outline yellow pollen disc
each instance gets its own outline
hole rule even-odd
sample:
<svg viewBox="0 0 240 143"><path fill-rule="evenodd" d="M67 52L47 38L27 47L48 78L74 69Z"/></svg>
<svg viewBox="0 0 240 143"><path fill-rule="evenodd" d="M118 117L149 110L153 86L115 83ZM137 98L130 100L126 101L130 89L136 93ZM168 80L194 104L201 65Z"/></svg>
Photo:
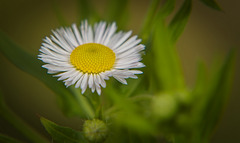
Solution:
<svg viewBox="0 0 240 143"><path fill-rule="evenodd" d="M70 56L70 60L73 65L79 70L85 73L95 73L95 74L103 72L112 68L115 62L115 53L109 48L101 44L93 43L86 43L88 44L84 44L77 47L73 50Z"/></svg>

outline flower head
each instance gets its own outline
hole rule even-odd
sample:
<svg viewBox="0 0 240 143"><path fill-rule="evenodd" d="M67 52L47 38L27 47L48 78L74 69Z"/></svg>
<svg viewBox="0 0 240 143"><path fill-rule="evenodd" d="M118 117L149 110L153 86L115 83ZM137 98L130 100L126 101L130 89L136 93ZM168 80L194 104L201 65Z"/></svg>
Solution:
<svg viewBox="0 0 240 143"><path fill-rule="evenodd" d="M86 138L91 142L101 142L106 139L107 135L108 135L109 129L106 123L101 120L97 119L92 119L94 120L86 120L83 125L83 133L85 137Z"/></svg>
<svg viewBox="0 0 240 143"><path fill-rule="evenodd" d="M105 88L107 83L104 81L109 79L109 77L113 77L123 84L127 84L125 78L137 78L136 74L141 74L142 72L138 70L131 70L136 68L140 68L146 66L141 62L141 56L140 52L144 50L144 45L138 43L142 41L135 36L130 38L132 31L126 32L120 31L116 33L117 27L115 23L109 24L105 22L95 23L94 28L85 21L83 21L79 28L74 24L70 27L53 30L53 35L45 38L40 49L39 59L46 63L43 67L47 69L49 74L54 74L54 76L59 77L58 80L63 80L66 86L75 85L76 88L82 88L82 95L88 87L94 92L96 90L99 95L101 94L101 86Z"/></svg>

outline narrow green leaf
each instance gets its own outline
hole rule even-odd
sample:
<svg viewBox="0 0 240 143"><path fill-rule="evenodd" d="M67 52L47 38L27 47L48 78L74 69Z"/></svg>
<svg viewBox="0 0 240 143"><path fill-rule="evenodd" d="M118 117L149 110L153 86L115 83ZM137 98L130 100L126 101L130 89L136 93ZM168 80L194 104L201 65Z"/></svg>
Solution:
<svg viewBox="0 0 240 143"><path fill-rule="evenodd" d="M213 74L212 72L212 76L209 81L208 78L206 74L206 68L202 65L204 64L200 64L199 69L197 81L195 88L192 94L193 95L196 102L194 104L193 102L192 113L192 120L196 126L195 126L193 131L192 132L192 142L198 142L205 143L209 142L209 138L211 134L216 126L226 103L231 87L235 55L234 51L231 51L222 63L221 67L217 69Z"/></svg>
<svg viewBox="0 0 240 143"><path fill-rule="evenodd" d="M3 143L24 143L22 142L21 142L13 138L3 134L0 134L0 142Z"/></svg>
<svg viewBox="0 0 240 143"><path fill-rule="evenodd" d="M159 82L159 86L164 90L170 91L182 89L185 85L184 84L183 76L180 65L180 62L175 48L173 48L173 43L172 43L169 31L165 25L164 24L164 20L161 18L159 18L155 31L153 39L153 45L152 49L154 61L154 66L157 78Z"/></svg>
<svg viewBox="0 0 240 143"><path fill-rule="evenodd" d="M205 105L206 99L208 95L206 95L207 90L208 86L208 77L206 72L206 67L201 61L199 64L198 62L197 77L196 82L193 90L191 93L191 97L193 98L192 103L191 112L189 116L190 116L192 124L194 125L191 134L192 137L190 142L202 142L203 139L201 135L201 131L202 126L201 122L204 120L205 120L202 114L203 106Z"/></svg>
<svg viewBox="0 0 240 143"><path fill-rule="evenodd" d="M61 143L87 143L87 142L81 132L73 130L73 129L66 127L60 126L51 121L48 120L42 117L40 118L41 122L47 131L52 137L54 141Z"/></svg>
<svg viewBox="0 0 240 143"><path fill-rule="evenodd" d="M199 0L207 6L216 10L222 11L220 10L222 10L218 4L219 3L215 2L215 0Z"/></svg>
<svg viewBox="0 0 240 143"><path fill-rule="evenodd" d="M164 19L172 13L175 7L175 4L176 0L168 0L166 1L165 1L164 5L161 7L157 13L157 17L160 18L158 17L162 17L162 19Z"/></svg>
<svg viewBox="0 0 240 143"><path fill-rule="evenodd" d="M143 42L146 42L147 41L149 37L151 32L151 28L154 21L153 20L156 12L158 8L159 3L160 5L160 0L152 0L150 5L148 9L148 11L145 17L142 28L141 27L141 31L140 33L142 36Z"/></svg>
<svg viewBox="0 0 240 143"><path fill-rule="evenodd" d="M187 23L189 16L191 12L192 4L192 0L185 0L183 4L180 9L176 14L169 25L169 29L171 33L172 41L175 42L176 42L176 41L181 34L185 27Z"/></svg>
<svg viewBox="0 0 240 143"><path fill-rule="evenodd" d="M161 1L159 0L152 0L152 2L149 8L144 22L143 25L141 32L143 38L143 42L146 42L150 40L151 38L151 34L153 30L154 32L157 26L158 26L157 23L158 19L163 19L164 21L166 17L173 12L175 5L175 0L169 0L165 1L165 2L162 7L158 8L160 4Z"/></svg>
<svg viewBox="0 0 240 143"><path fill-rule="evenodd" d="M79 115L86 118L92 118L94 117L94 113L88 102L85 97L80 94L80 91L77 92L76 89L73 90L70 88L67 89L63 84L63 82L57 81L57 79L52 77L51 75L48 75L46 69L42 68L43 63L35 57L24 51L17 45L7 37L4 33L0 31L0 52L4 55L5 55L7 59L20 69L32 75L37 78L41 81L58 95L58 100L63 111L66 115L70 116L75 115Z"/></svg>
<svg viewBox="0 0 240 143"><path fill-rule="evenodd" d="M118 26L120 29L124 29L127 23L126 20L127 22L129 17L128 10L128 5L129 1L127 0L107 0L108 4L107 9L105 14L107 21L112 22L112 21L116 21Z"/></svg>
<svg viewBox="0 0 240 143"><path fill-rule="evenodd" d="M235 53L232 49L229 53L219 70L215 72L213 77L208 86L209 87L206 94L207 98L206 104L204 107L203 114L202 131L202 138L207 140L217 124L222 112L227 100L230 91L233 78L234 61L235 57Z"/></svg>

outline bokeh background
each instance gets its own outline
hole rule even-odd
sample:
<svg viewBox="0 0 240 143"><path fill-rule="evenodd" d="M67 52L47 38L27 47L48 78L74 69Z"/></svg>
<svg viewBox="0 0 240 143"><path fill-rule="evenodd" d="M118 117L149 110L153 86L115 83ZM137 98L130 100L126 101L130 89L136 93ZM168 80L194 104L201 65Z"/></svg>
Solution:
<svg viewBox="0 0 240 143"><path fill-rule="evenodd" d="M217 143L236 142L240 140L240 92L239 88L240 80L240 55L240 12L239 8L240 4L240 0L216 0L222 8L223 12L213 10L200 3L199 0L193 0L193 9L188 23L176 46L183 66L183 70L188 86L192 87L194 83L196 75L197 61L204 61L209 68L219 59L224 57L231 48L237 48L237 55L235 73L231 95L214 134L211 141L213 143ZM0 88L4 94L7 103L12 109L18 115L34 127L43 132L45 132L39 121L39 115L43 116L61 125L70 126L76 129L80 129L82 120L74 118L67 118L62 114L57 105L56 97L51 91L35 78L25 73L18 69L12 64L0 53ZM43 38L51 34L51 30L60 26L58 21L52 4L50 0L0 0L0 29L3 31L24 49L33 55L37 55ZM136 35L139 30L148 6L150 0L130 0L129 10L130 12L129 18L125 21L129 23L126 30L132 29ZM76 0L56 0L68 23L78 22L78 12ZM22 138L17 133L15 129L8 125L6 121L0 119L0 132L9 134L18 138ZM106 0L93 0L96 9L103 15L106 7ZM183 0L177 0L177 8Z"/></svg>

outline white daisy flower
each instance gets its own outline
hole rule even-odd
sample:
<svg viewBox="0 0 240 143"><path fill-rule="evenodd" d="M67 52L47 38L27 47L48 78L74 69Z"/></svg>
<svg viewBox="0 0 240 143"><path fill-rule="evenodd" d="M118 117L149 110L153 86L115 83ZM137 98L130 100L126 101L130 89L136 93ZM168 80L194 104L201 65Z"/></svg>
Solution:
<svg viewBox="0 0 240 143"><path fill-rule="evenodd" d="M96 90L99 95L101 94L101 87L106 88L106 82L104 81L109 79L109 77L113 77L123 84L127 84L125 79L130 78L137 78L136 74L142 74L142 72L138 70L132 70L132 69L144 67L145 65L139 61L142 60L140 52L144 50L145 46L139 43L142 41L135 36L130 38L132 31L126 32L120 31L116 33L117 27L115 23L109 24L108 26L106 22L95 23L94 28L85 21L83 21L79 28L74 24L70 27L53 30L53 35L45 38L40 49L39 59L46 63L43 67L47 69L49 74L54 74L54 76L59 77L58 80L63 80L66 86L75 85L75 88L81 88L83 94L89 86L93 93Z"/></svg>

